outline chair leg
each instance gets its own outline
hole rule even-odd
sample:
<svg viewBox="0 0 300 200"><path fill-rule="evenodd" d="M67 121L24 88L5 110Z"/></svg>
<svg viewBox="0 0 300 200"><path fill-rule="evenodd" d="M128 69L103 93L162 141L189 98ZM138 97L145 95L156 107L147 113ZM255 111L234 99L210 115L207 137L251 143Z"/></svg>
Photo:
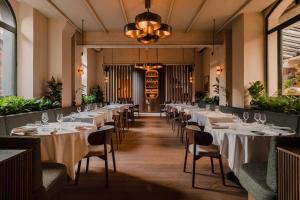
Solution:
<svg viewBox="0 0 300 200"><path fill-rule="evenodd" d="M116 168L115 157L114 150L113 143L111 140L111 149L113 161L114 172L116 172Z"/></svg>
<svg viewBox="0 0 300 200"><path fill-rule="evenodd" d="M86 173L88 173L89 165L89 158L91 157L87 157L86 168Z"/></svg>
<svg viewBox="0 0 300 200"><path fill-rule="evenodd" d="M185 157L184 164L184 170L182 171L186 172L186 168L188 153L188 142L186 145Z"/></svg>
<svg viewBox="0 0 300 200"><path fill-rule="evenodd" d="M79 181L80 170L81 166L81 159L78 163L76 175L75 180L75 184L77 185Z"/></svg>
<svg viewBox="0 0 300 200"><path fill-rule="evenodd" d="M110 186L109 185L108 178L108 161L107 152L107 148L106 147L104 148L105 152L105 159L104 157L105 165L105 173L106 183L106 187Z"/></svg>
<svg viewBox="0 0 300 200"><path fill-rule="evenodd" d="M220 171L221 171L222 181L223 185L225 185L225 178L223 166L222 159L220 155L219 159Z"/></svg>
<svg viewBox="0 0 300 200"><path fill-rule="evenodd" d="M210 158L211 166L211 170L213 174L215 173L214 168L213 158L211 156Z"/></svg>
<svg viewBox="0 0 300 200"><path fill-rule="evenodd" d="M196 161L196 157L193 153L193 162L192 177L192 186L194 189L195 185L195 167Z"/></svg>

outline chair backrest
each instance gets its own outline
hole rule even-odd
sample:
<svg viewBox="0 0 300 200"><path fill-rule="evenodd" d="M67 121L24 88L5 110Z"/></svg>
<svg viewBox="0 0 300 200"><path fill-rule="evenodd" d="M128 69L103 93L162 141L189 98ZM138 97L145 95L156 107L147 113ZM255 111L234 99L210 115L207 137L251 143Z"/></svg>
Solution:
<svg viewBox="0 0 300 200"><path fill-rule="evenodd" d="M205 132L198 130L200 131L191 131L187 132L187 136L188 138L189 144L194 144L198 145L207 146L211 145L213 141L213 138L211 134L207 132Z"/></svg>
<svg viewBox="0 0 300 200"><path fill-rule="evenodd" d="M92 133L88 136L88 143L91 145L100 145L109 144L111 141L111 134L114 130L114 126L106 125L104 126L102 126L99 130Z"/></svg>
<svg viewBox="0 0 300 200"><path fill-rule="evenodd" d="M277 192L277 147L296 148L300 148L300 137L272 137L270 144L270 149L269 153L268 162L267 173L266 182L269 187L273 192Z"/></svg>
<svg viewBox="0 0 300 200"><path fill-rule="evenodd" d="M139 109L139 104L135 104L137 105L134 105L134 109L135 108Z"/></svg>
<svg viewBox="0 0 300 200"><path fill-rule="evenodd" d="M43 185L42 176L41 152L40 145L40 138L29 137L23 136L24 137L18 136L10 136L8 137L0 137L0 149L32 149L32 181L33 189L32 187L33 195L33 199L44 199L45 197L45 189Z"/></svg>

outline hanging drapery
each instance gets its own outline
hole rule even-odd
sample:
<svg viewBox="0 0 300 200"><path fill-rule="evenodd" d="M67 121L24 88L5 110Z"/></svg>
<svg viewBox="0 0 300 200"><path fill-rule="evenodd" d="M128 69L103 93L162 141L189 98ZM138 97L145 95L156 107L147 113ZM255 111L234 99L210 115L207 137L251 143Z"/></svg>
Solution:
<svg viewBox="0 0 300 200"><path fill-rule="evenodd" d="M130 64L105 64L103 66L106 72L107 80L108 78L106 89L106 101L111 102L131 102L132 100L132 77L133 69L134 65Z"/></svg>
<svg viewBox="0 0 300 200"><path fill-rule="evenodd" d="M165 65L166 71L165 76L166 83L165 81L166 93L166 102L191 102L192 100L192 83L193 71L194 65L190 64L169 64Z"/></svg>

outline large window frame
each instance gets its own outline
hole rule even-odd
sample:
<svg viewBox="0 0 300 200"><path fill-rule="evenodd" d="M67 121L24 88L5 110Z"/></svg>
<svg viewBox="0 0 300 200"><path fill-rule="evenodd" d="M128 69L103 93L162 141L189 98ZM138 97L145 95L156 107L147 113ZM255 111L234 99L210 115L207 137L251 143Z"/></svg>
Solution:
<svg viewBox="0 0 300 200"><path fill-rule="evenodd" d="M14 23L15 27L12 26L0 20L0 28L2 28L14 34L14 69L14 90L12 94L15 95L17 95L17 22L15 13L9 1L7 0L0 0L1 1L3 1L7 6L12 16L12 19ZM0 98L2 97L1 95Z"/></svg>
<svg viewBox="0 0 300 200"><path fill-rule="evenodd" d="M300 14L299 14L284 22L274 27L269 30L268 27L268 19L269 15L273 12L280 3L280 1L277 1L273 8L271 9L270 13L265 19L265 25L266 31L265 29L266 35L265 42L266 56L267 54L266 61L266 77L267 83L270 81L268 80L269 66L268 58L269 52L269 46L268 42L269 38L270 35L275 33L277 36L277 78L278 80L277 85L278 91L282 91L283 90L282 85L283 84L282 73L283 68L282 67L283 62L282 47L282 31L286 28L298 22L300 22ZM266 88L268 89L268 85Z"/></svg>

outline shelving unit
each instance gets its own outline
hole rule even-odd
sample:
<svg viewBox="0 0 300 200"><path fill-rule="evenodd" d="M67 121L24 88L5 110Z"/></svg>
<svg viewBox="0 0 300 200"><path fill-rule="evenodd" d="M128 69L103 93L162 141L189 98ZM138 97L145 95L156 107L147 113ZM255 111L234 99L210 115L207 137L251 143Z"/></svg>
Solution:
<svg viewBox="0 0 300 200"><path fill-rule="evenodd" d="M146 98L151 100L152 99L156 99L158 97L159 89L159 75L157 70L147 70L145 74L145 92Z"/></svg>

